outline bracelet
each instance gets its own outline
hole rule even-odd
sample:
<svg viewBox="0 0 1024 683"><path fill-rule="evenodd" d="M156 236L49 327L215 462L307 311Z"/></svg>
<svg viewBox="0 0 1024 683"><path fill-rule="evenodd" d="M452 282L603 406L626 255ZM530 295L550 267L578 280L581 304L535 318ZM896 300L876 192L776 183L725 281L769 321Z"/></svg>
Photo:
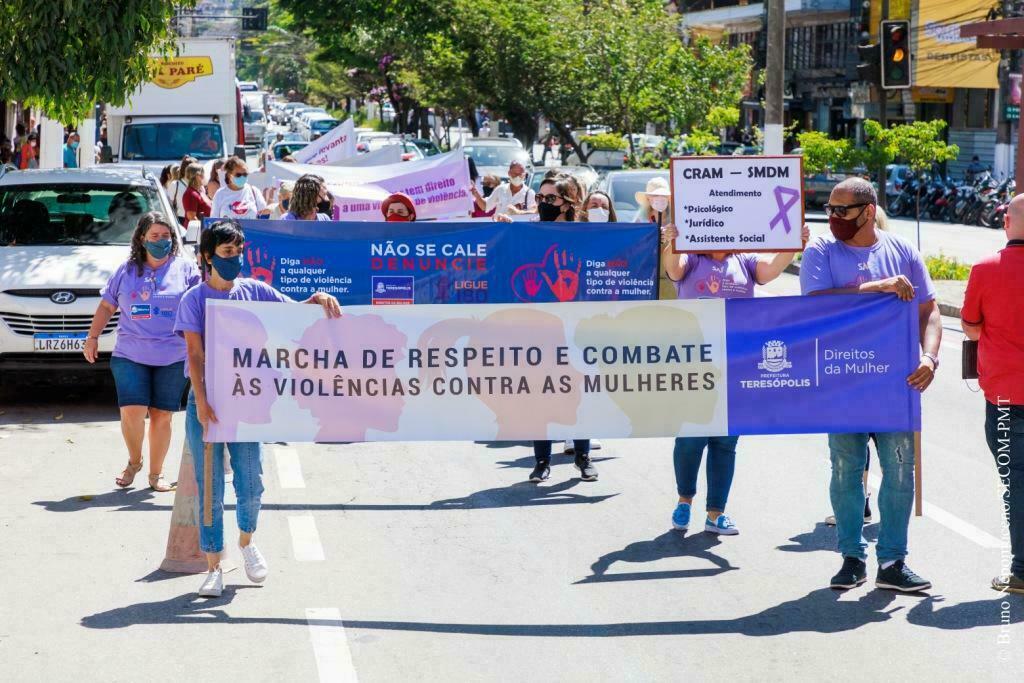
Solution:
<svg viewBox="0 0 1024 683"><path fill-rule="evenodd" d="M87 336L86 339L86 341L90 340L94 340L98 342L98 336Z"/></svg>
<svg viewBox="0 0 1024 683"><path fill-rule="evenodd" d="M928 358L931 362L933 366L933 372L937 370L939 366L939 362L937 357L931 354L926 352L921 354L921 358Z"/></svg>

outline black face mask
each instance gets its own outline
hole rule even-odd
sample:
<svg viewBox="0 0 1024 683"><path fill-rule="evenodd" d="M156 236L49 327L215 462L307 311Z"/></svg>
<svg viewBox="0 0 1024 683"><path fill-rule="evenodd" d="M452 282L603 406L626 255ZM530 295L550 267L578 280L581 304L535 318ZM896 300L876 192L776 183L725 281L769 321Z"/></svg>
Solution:
<svg viewBox="0 0 1024 683"><path fill-rule="evenodd" d="M317 212L322 214L331 215L331 205L329 201L324 200L317 203Z"/></svg>
<svg viewBox="0 0 1024 683"><path fill-rule="evenodd" d="M538 213L540 221L548 222L552 222L558 219L561 214L561 207L546 203L540 203L538 206Z"/></svg>
<svg viewBox="0 0 1024 683"><path fill-rule="evenodd" d="M484 185L482 194L484 197L488 197L493 193L494 189L493 187L489 186L485 186Z"/></svg>

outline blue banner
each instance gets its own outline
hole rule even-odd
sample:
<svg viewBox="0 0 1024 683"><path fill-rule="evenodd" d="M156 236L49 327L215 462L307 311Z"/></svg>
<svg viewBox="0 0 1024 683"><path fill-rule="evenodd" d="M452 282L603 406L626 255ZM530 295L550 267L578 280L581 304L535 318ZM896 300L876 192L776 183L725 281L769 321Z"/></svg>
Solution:
<svg viewBox="0 0 1024 683"><path fill-rule="evenodd" d="M726 344L728 360L728 425L730 434L834 433L920 431L920 393L908 385L905 379L918 368L920 354L917 304L899 301L894 295L853 294L762 299L731 299L726 301Z"/></svg>
<svg viewBox="0 0 1024 683"><path fill-rule="evenodd" d="M656 299L657 290L658 230L651 224L616 223L462 222L432 222L410 223L281 221L241 220L246 236L244 275L264 280L295 299L302 299L319 290L334 294L343 305L431 303L537 303L573 301L627 301Z"/></svg>

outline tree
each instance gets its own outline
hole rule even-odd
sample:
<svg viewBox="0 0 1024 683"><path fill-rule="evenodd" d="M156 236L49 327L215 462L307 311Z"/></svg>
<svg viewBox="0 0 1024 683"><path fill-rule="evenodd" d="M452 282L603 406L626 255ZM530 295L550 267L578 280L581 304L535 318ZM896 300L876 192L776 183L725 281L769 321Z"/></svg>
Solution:
<svg viewBox="0 0 1024 683"><path fill-rule="evenodd" d="M179 9L193 7L196 0L123 0L99 3L86 0L39 1L35 0L4 0L0 5L0 90L7 99L20 100L42 109L47 116L69 125L75 124L90 115L95 104L101 102L123 105L128 96L150 78L150 57L155 53L171 54L175 46L175 38L170 29L171 20Z"/></svg>
<svg viewBox="0 0 1024 683"><path fill-rule="evenodd" d="M802 148L804 173L815 174L831 170L847 169L856 165L857 152L854 148L851 140L845 138L837 140L831 138L825 133L818 131L808 131L797 134L798 145Z"/></svg>

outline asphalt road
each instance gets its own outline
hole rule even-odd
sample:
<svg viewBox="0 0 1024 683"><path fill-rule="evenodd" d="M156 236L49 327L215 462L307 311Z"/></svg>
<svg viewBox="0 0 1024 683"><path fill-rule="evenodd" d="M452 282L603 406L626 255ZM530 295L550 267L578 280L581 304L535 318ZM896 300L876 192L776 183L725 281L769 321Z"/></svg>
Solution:
<svg viewBox="0 0 1024 683"><path fill-rule="evenodd" d="M1019 680L1024 666L1024 598L994 594L987 582L1000 570L1000 529L995 472L982 435L982 399L957 378L960 335L955 320L947 319L940 374L924 398L924 517L912 519L910 565L936 585L927 595L895 595L866 586L843 594L824 587L838 566L834 531L821 522L830 512L824 436L744 437L729 509L742 533L730 539L669 529L675 495L668 439L611 440L595 455L602 478L582 483L567 459L556 461L550 481L540 487L524 481L533 463L525 444L425 443L267 446L265 503L256 537L272 568L266 584L251 586L240 570L230 572L223 598L203 601L195 596L200 578L160 572L174 494L114 490L113 480L126 461L110 390L51 388L29 383L6 386L0 399L0 576L0 658L7 681L177 681L184 677L255 681L363 680L766 680ZM183 429L178 416L167 472L177 473ZM792 293L796 279L785 275L768 293ZM230 549L235 527L230 512L225 518ZM822 410L855 410L857 406L822 406Z"/></svg>

